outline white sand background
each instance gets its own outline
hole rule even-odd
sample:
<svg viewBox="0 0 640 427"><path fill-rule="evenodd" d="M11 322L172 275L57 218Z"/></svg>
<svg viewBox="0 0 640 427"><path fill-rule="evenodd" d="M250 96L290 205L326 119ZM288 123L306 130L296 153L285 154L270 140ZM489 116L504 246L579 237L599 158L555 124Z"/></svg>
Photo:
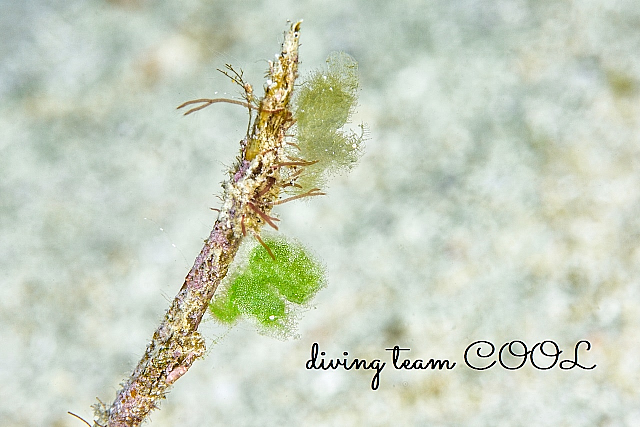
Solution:
<svg viewBox="0 0 640 427"><path fill-rule="evenodd" d="M95 396L109 402L138 359L214 224L220 186L247 127L245 109L220 103L185 119L174 108L184 101L198 97L238 96L238 89L214 69L233 63L260 91L268 61L278 52L288 20L302 19L301 73L322 66L329 51L344 50L359 60L362 91L355 123L368 122L371 133L364 156L351 174L331 181L326 197L277 208L284 233L301 241L326 263L329 283L300 322L301 339L284 342L257 334L249 323L227 330L210 321L202 326L210 351L175 385L149 426L625 426L640 425L640 332L640 218L640 4L636 0L532 1L449 0L224 2L220 1L0 1L0 396L0 426L82 426L66 410L90 419ZM534 343L553 339L569 359L578 340L589 340L592 349L579 351L581 363L596 369L538 370L529 364L514 372L497 366L477 372L464 365L463 350L475 340ZM372 371L309 371L304 368L314 341L329 355L386 360L378 391L370 390ZM395 371L390 365L389 346L411 347L408 357L449 359L458 365L450 371Z"/></svg>

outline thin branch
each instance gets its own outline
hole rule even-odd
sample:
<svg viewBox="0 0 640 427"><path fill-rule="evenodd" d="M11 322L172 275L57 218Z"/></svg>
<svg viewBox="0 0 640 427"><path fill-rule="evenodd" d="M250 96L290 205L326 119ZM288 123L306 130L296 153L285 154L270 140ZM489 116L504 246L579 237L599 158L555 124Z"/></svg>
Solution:
<svg viewBox="0 0 640 427"><path fill-rule="evenodd" d="M312 161L307 161L301 160L303 161L287 161L279 163L271 167L273 168L277 168L289 166L309 166L318 163L318 160Z"/></svg>
<svg viewBox="0 0 640 427"><path fill-rule="evenodd" d="M231 64L225 64L225 68L230 71L233 75L229 74L226 70L218 69L216 70L228 77L233 82L239 85L244 88L246 88L246 83L243 78L243 70L240 70L239 74L236 70L235 70Z"/></svg>
<svg viewBox="0 0 640 427"><path fill-rule="evenodd" d="M251 111L259 108L247 102L243 101L226 98L214 98L216 99L200 98L202 99L191 100L184 103L177 107L176 109L180 109L186 106L198 103L202 103L204 104L189 110L183 114L185 116L197 111L201 110L215 103L220 103L220 102L233 104L243 106ZM284 111L284 108L277 109L263 109L262 111L273 113Z"/></svg>
<svg viewBox="0 0 640 427"><path fill-rule="evenodd" d="M91 427L91 425L84 419L78 415L69 411L67 413L72 416L78 419L84 423L88 426Z"/></svg>
<svg viewBox="0 0 640 427"><path fill-rule="evenodd" d="M276 259L275 255L273 253L268 245L261 239L260 235L256 233L257 234L254 234L255 237L258 241L265 249L273 260L275 261Z"/></svg>
<svg viewBox="0 0 640 427"><path fill-rule="evenodd" d="M326 195L326 193L320 192L320 189L316 188L313 189L308 191L308 192L294 196L293 196L273 202L273 205L278 205L286 203L295 200L306 197L310 197L317 196Z"/></svg>
<svg viewBox="0 0 640 427"><path fill-rule="evenodd" d="M272 221L279 221L279 219L274 217L272 217L263 212L260 208L253 203L248 201L247 205L256 213L268 224L276 230L278 230L278 229L277 225Z"/></svg>
<svg viewBox="0 0 640 427"><path fill-rule="evenodd" d="M205 341L197 331L199 325L218 286L226 274L249 227L262 244L258 234L261 220L277 229L273 221L278 220L268 215L287 181L280 177L278 166L286 162L286 143L283 137L294 122L289 107L297 72L300 22L293 24L285 36L281 52L274 62L269 62L269 79L276 84L267 86L256 116L250 126L252 130L247 139L255 151L248 157L246 144L241 143L241 154L234 170L230 172L231 179L224 183L223 205L211 232L185 281L147 347L144 354L131 375L123 384L112 404L108 406L100 401L94 407L95 415L94 426L133 427L140 425L165 396L169 387L185 374L195 361L205 354ZM217 102L227 102L253 108L249 103L225 99L199 99L184 103L179 108L199 103L204 104L189 110L186 115ZM272 185L269 191L261 195L261 208L251 201L267 185ZM241 80L243 75L236 73L236 77Z"/></svg>
<svg viewBox="0 0 640 427"><path fill-rule="evenodd" d="M276 182L276 181L274 178L268 177L268 182L264 189L261 190L256 196L257 200L258 199L268 192L273 186Z"/></svg>
<svg viewBox="0 0 640 427"><path fill-rule="evenodd" d="M221 98L209 99L203 98L185 102L175 109L180 109L186 106L199 103L203 103L203 105L193 108L184 113L184 116L188 115L192 113L203 109L215 103L221 102L239 105L246 107L250 110L256 108L249 103L242 101L225 98Z"/></svg>

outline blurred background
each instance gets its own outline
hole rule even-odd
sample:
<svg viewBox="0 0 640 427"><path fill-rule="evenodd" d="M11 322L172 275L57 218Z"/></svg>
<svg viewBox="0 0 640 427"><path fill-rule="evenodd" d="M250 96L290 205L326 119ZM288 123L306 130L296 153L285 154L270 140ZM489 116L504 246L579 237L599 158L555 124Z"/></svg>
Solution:
<svg viewBox="0 0 640 427"><path fill-rule="evenodd" d="M634 0L535 1L517 0L459 0L222 2L201 0L1 1L0 25L0 411L1 426L81 426L67 410L91 420L96 396L108 403L134 367L214 224L221 186L247 128L247 112L240 106L217 104L186 118L174 108L186 100L203 97L238 97L241 91L215 69L233 63L260 94L268 61L278 52L288 20L302 19L301 74L322 66L329 51L342 50L359 60L362 91L354 123L367 122L371 131L364 155L351 174L331 181L326 197L278 207L283 233L304 243L326 264L329 283L300 321L300 339L284 342L258 334L249 322L228 330L209 320L201 327L210 351L175 386L151 419L150 426L389 426L525 426L529 425L596 426L639 425L640 325L640 4ZM475 340L488 340L499 346L514 339L533 344L553 339L569 358L582 338L593 346L579 353L581 363L595 370L537 370L528 363L521 369L475 371L464 365L464 349ZM304 368L314 341L330 356L386 360L378 391L370 390L372 371L309 371ZM387 347L411 348L406 357L456 361L456 368L448 371L395 371Z"/></svg>

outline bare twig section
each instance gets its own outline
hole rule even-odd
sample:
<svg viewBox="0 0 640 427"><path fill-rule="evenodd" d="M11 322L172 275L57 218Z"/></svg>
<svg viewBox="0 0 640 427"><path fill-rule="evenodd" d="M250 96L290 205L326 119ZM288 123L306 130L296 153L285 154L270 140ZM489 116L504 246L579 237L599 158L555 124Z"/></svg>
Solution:
<svg viewBox="0 0 640 427"><path fill-rule="evenodd" d="M276 228L270 213L279 196L281 190L286 183L280 176L279 166L287 162L285 136L293 121L289 105L297 75L300 22L293 24L285 36L281 53L274 62L269 62L268 80L264 97L260 101L257 115L251 126L252 131L241 144L241 152L237 163L230 174L231 178L224 185L223 205L213 229L180 290L148 345L144 355L110 406L100 403L94 406L95 414L94 427L137 427L166 395L169 386L185 374L195 360L205 353L205 343L197 329L219 284L225 276L247 231L252 231L258 240L264 245L259 235L260 228L266 223ZM179 108L198 103L204 104L187 111L187 115L216 102L229 102L252 108L251 103L224 99L200 99L184 103ZM234 72L233 77L241 81L242 75ZM261 198L259 203L255 200L256 194ZM273 256L268 246L267 251Z"/></svg>

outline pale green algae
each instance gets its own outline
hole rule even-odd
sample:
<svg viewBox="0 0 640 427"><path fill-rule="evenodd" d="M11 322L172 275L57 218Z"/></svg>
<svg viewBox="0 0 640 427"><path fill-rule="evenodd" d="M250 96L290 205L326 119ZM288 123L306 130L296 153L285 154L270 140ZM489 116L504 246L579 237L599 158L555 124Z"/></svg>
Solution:
<svg viewBox="0 0 640 427"><path fill-rule="evenodd" d="M351 56L343 52L332 52L327 59L327 68L323 70L316 70L308 76L298 91L294 100L295 104L294 115L296 122L296 138L301 157L309 161L317 161L316 164L306 167L296 182L301 187L293 187L292 192L302 193L313 188L322 188L328 176L348 170L356 163L362 151L365 132L359 135L349 130L342 129L353 113L357 105L358 79L358 64Z"/></svg>

